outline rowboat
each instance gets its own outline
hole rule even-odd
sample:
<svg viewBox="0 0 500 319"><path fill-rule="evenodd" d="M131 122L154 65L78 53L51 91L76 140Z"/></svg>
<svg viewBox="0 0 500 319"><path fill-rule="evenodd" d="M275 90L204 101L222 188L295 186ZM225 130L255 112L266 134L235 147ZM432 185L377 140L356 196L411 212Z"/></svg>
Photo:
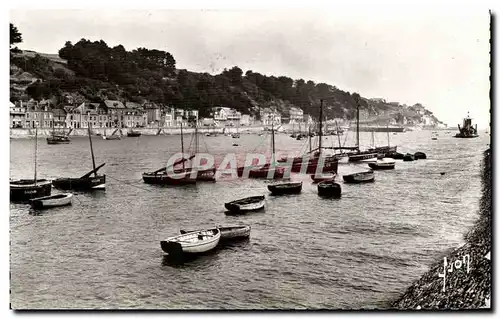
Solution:
<svg viewBox="0 0 500 319"><path fill-rule="evenodd" d="M268 185L268 190L274 195L293 194L297 194L301 192L302 188L302 181L298 182L279 182Z"/></svg>
<svg viewBox="0 0 500 319"><path fill-rule="evenodd" d="M328 197L340 197L341 195L341 186L337 183L336 183L332 180L328 181L324 181L319 183L317 187L318 189L318 195Z"/></svg>
<svg viewBox="0 0 500 319"><path fill-rule="evenodd" d="M377 160L377 162L373 163L368 163L368 166L373 169L381 170L388 169L394 169L395 167L395 160L393 159L385 158L381 160Z"/></svg>
<svg viewBox="0 0 500 319"><path fill-rule="evenodd" d="M265 196L261 195L262 196L254 196L241 199L226 203L225 202L225 207L228 211L233 212L243 212L254 211L259 210L264 208L265 204Z"/></svg>
<svg viewBox="0 0 500 319"><path fill-rule="evenodd" d="M414 155L408 153L404 155L403 160L404 161L414 161L415 159Z"/></svg>
<svg viewBox="0 0 500 319"><path fill-rule="evenodd" d="M342 176L345 183L360 183L373 182L374 180L374 174L372 170L369 171L356 173Z"/></svg>
<svg viewBox="0 0 500 319"><path fill-rule="evenodd" d="M414 154L414 158L417 159L425 159L427 158L425 153L421 152L417 152Z"/></svg>
<svg viewBox="0 0 500 319"><path fill-rule="evenodd" d="M221 234L220 241L224 241L236 239L248 238L250 235L251 230L251 226L247 225L227 225L225 226L217 226ZM183 230L181 229L179 233L184 234L192 232L196 232L196 230Z"/></svg>
<svg viewBox="0 0 500 319"><path fill-rule="evenodd" d="M57 194L49 196L40 197L32 199L29 201L32 208L39 209L49 208L62 206L71 205L72 204L72 200L73 194L69 193L64 193L62 194Z"/></svg>
<svg viewBox="0 0 500 319"><path fill-rule="evenodd" d="M325 181L331 181L335 180L336 176L335 172L330 174L317 174L310 175L312 180L313 180L313 183L319 183Z"/></svg>
<svg viewBox="0 0 500 319"><path fill-rule="evenodd" d="M211 250L217 246L221 237L220 229L216 228L215 229L199 230L200 231L191 232L172 237L160 242L162 250L170 255L174 255L182 253L188 253L193 254L206 252Z"/></svg>

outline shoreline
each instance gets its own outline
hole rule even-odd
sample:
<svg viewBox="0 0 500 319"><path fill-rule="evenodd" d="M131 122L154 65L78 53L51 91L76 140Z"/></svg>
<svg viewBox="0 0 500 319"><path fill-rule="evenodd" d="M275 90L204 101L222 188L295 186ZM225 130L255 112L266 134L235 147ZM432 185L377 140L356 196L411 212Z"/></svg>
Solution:
<svg viewBox="0 0 500 319"><path fill-rule="evenodd" d="M389 309L404 310L442 310L475 309L486 308L491 311L490 301L491 295L491 260L485 257L491 250L492 233L491 228L491 206L492 202L491 185L492 181L491 168L491 148L484 152L482 167L482 195L480 201L479 216L471 230L464 236L466 243L443 256L447 258L448 268L458 260L465 260L465 256L470 256L470 270L467 274L466 266L446 273L445 292L443 292L443 278L438 275L443 272L444 264L443 258L433 263L422 277L416 281L399 297L390 303Z"/></svg>

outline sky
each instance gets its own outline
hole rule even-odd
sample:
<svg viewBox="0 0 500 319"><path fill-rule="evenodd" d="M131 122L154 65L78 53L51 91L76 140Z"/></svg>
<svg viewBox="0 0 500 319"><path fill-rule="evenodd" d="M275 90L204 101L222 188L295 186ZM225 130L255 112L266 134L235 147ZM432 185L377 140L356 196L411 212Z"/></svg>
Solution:
<svg viewBox="0 0 500 319"><path fill-rule="evenodd" d="M91 10L11 10L9 19L22 33L23 41L19 48L54 54L68 41L75 43L81 39L103 40L110 46L121 44L129 51L139 47L169 51L177 61L177 68L198 72L220 73L224 69L237 65L245 71L251 70L265 74L324 82L350 92L357 92L367 98L376 97L411 105L421 103L449 126L456 127L469 112L479 128L487 128L490 122L489 79L489 13L486 8L453 6L399 7L378 6L348 7L333 6L316 9L299 8L219 10Z"/></svg>

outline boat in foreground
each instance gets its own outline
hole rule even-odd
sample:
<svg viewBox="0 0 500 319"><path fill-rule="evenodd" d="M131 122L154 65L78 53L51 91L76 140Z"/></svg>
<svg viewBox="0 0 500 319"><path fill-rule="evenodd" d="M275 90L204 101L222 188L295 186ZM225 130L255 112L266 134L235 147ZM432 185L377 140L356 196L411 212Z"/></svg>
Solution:
<svg viewBox="0 0 500 319"><path fill-rule="evenodd" d="M265 195L259 196L254 196L241 199L226 203L225 202L225 207L228 211L238 213L242 212L255 211L263 209L265 205Z"/></svg>
<svg viewBox="0 0 500 319"><path fill-rule="evenodd" d="M220 225L222 226L217 226L221 234L220 241L225 241L229 240L238 239L248 238L250 235L251 230L251 226L247 225L224 225L226 226ZM180 233L183 234L194 232L198 232L195 230L182 230L181 228Z"/></svg>
<svg viewBox="0 0 500 319"><path fill-rule="evenodd" d="M72 203L73 194L69 193L64 193L62 194L57 194L49 196L34 198L29 201L32 208L39 209L49 208L56 207L71 205Z"/></svg>
<svg viewBox="0 0 500 319"><path fill-rule="evenodd" d="M274 195L295 194L297 194L301 192L302 188L302 181L298 182L279 182L268 185L268 190Z"/></svg>
<svg viewBox="0 0 500 319"><path fill-rule="evenodd" d="M324 181L319 183L317 187L318 191L318 195L328 197L340 197L341 195L341 186L337 183L336 183L332 180L330 181Z"/></svg>
<svg viewBox="0 0 500 319"><path fill-rule="evenodd" d="M343 179L345 183L359 183L374 182L374 173L372 170L368 171L356 173L345 175L343 175Z"/></svg>
<svg viewBox="0 0 500 319"><path fill-rule="evenodd" d="M221 237L221 233L219 228L202 230L187 233L172 237L160 242L162 250L170 255L175 255L185 253L193 254L206 252L211 250L217 246Z"/></svg>
<svg viewBox="0 0 500 319"><path fill-rule="evenodd" d="M10 181L10 200L14 202L23 202L28 201L33 198L47 196L51 195L52 186L52 182L45 179L39 179L35 180L31 179L21 179L19 180Z"/></svg>
<svg viewBox="0 0 500 319"><path fill-rule="evenodd" d="M385 158L381 160L378 160L374 163L368 163L368 166L371 168L376 170L393 169L395 168L395 160L390 158Z"/></svg>

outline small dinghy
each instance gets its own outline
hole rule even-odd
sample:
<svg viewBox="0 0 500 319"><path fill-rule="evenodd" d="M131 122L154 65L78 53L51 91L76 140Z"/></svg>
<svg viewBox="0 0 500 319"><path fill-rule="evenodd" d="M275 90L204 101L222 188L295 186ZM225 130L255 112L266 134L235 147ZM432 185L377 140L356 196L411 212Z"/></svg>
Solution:
<svg viewBox="0 0 500 319"><path fill-rule="evenodd" d="M377 160L377 162L373 163L368 163L368 166L373 169L377 170L394 169L395 167L395 160L390 158L385 158L381 160Z"/></svg>
<svg viewBox="0 0 500 319"><path fill-rule="evenodd" d="M69 193L64 193L62 194L58 194L54 195L35 198L30 200L29 202L33 209L41 209L57 207L63 206L70 205L72 204L72 200L73 194Z"/></svg>
<svg viewBox="0 0 500 319"><path fill-rule="evenodd" d="M219 229L221 236L220 241L224 241L236 239L248 238L250 235L251 230L251 226L247 225L227 225L225 226L217 226L217 229ZM189 230L180 230L180 234L184 234L192 232L196 232L197 231Z"/></svg>
<svg viewBox="0 0 500 319"><path fill-rule="evenodd" d="M176 255L184 253L189 253L193 254L206 252L211 250L217 246L221 237L221 233L219 228L202 230L187 233L172 237L160 242L162 250L170 255Z"/></svg>
<svg viewBox="0 0 500 319"><path fill-rule="evenodd" d="M336 177L336 175L335 173L332 173L328 174L314 174L310 175L312 180L313 180L313 183L319 183L325 181L334 181Z"/></svg>
<svg viewBox="0 0 500 319"><path fill-rule="evenodd" d="M374 174L372 170L369 171L356 173L342 176L345 183L359 183L374 182Z"/></svg>
<svg viewBox="0 0 500 319"><path fill-rule="evenodd" d="M417 152L414 154L414 158L417 159L425 159L427 158L425 153L421 152Z"/></svg>
<svg viewBox="0 0 500 319"><path fill-rule="evenodd" d="M328 197L340 197L341 195L341 186L337 183L336 183L332 180L330 181L324 181L319 183L317 187L318 189L318 195Z"/></svg>
<svg viewBox="0 0 500 319"><path fill-rule="evenodd" d="M261 195L262 196L254 196L245 198L227 203L225 203L225 207L228 211L236 213L260 210L264 208L265 204L265 196Z"/></svg>
<svg viewBox="0 0 500 319"><path fill-rule="evenodd" d="M403 160L404 161L414 161L415 159L414 155L408 153L404 155Z"/></svg>
<svg viewBox="0 0 500 319"><path fill-rule="evenodd" d="M268 190L274 195L295 194L297 194L301 192L302 188L302 181L298 182L281 182L275 183L268 185Z"/></svg>

